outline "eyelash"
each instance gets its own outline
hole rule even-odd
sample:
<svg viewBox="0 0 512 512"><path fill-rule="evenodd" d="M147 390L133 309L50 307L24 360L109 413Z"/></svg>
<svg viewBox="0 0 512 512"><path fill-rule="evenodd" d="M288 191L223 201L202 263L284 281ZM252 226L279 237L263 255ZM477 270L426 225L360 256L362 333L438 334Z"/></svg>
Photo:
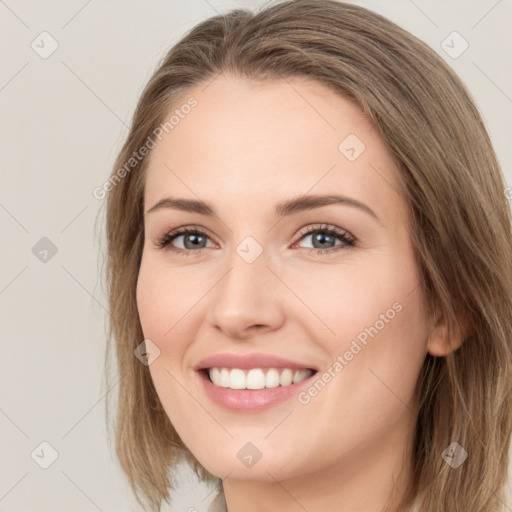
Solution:
<svg viewBox="0 0 512 512"><path fill-rule="evenodd" d="M339 251L355 245L356 239L347 232L334 226L324 224L322 225L311 226L301 229L299 233L300 237L298 242L308 235L318 232L334 236L344 243L333 247L325 249L309 248L304 249L310 254L315 253L319 255L323 255ZM172 252L182 256L195 256L201 254L205 248L194 250L181 249L167 246L176 238L183 235L192 234L200 234L210 238L205 230L198 226L191 226L176 229L166 234L159 240L155 242L155 246L162 249L166 248Z"/></svg>

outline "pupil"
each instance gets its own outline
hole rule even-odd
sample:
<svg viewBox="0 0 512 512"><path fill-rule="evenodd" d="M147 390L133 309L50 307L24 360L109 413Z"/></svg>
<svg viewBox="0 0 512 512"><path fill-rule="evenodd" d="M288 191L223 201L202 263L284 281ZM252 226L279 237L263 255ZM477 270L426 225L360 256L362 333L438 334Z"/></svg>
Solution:
<svg viewBox="0 0 512 512"><path fill-rule="evenodd" d="M189 235L185 237L185 247L190 248L191 248L187 246L187 241L190 240L188 239L193 240L192 243L192 248L196 247L197 247L197 244L200 243L200 239L203 238L203 235L199 235L199 236L193 234L189 234Z"/></svg>
<svg viewBox="0 0 512 512"><path fill-rule="evenodd" d="M321 243L322 244L328 239L329 239L333 238L329 235L322 234L318 234L316 235L318 236L314 237L314 241L317 241ZM320 247L324 246L326 245L320 245L322 246Z"/></svg>

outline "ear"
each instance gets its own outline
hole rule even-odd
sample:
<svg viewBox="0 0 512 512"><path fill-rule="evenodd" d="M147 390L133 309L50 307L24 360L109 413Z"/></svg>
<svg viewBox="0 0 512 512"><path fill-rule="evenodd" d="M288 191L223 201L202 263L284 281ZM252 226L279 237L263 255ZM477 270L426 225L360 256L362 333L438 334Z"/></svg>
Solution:
<svg viewBox="0 0 512 512"><path fill-rule="evenodd" d="M457 350L462 344L469 334L470 330L470 323L468 318L466 317L459 319L459 328L456 333L453 334L451 339L448 338L448 329L444 318L442 315L437 321L429 337L427 348L427 352L431 355L437 357L442 357Z"/></svg>

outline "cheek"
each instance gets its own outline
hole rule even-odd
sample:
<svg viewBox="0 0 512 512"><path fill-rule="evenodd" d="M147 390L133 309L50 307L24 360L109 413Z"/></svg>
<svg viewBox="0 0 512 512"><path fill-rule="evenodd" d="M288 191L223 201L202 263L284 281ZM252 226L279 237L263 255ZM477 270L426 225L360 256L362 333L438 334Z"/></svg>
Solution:
<svg viewBox="0 0 512 512"><path fill-rule="evenodd" d="M283 281L293 283L293 292L300 298L303 305L296 303L296 313L302 308L304 315L292 315L293 320L300 318L304 327L310 329L311 339L324 339L327 347L332 347L336 350L343 349L345 341L358 337L364 342L365 338L372 338L368 330L375 334L375 328L380 333L389 332L391 323L397 331L400 325L404 326L405 332L410 328L409 336L413 338L421 317L419 292L420 288L414 259L405 257L406 251L399 253L389 251L387 254L375 254L361 263L361 255L348 256L341 264L319 266L312 272L311 268L283 270ZM400 313L407 310L405 314Z"/></svg>
<svg viewBox="0 0 512 512"><path fill-rule="evenodd" d="M180 384L188 375L190 362L188 356L188 350L196 338L196 331L199 324L197 316L201 314L202 300L208 288L205 284L201 285L201 274L172 267L151 254L143 257L139 271L136 292L137 308L144 337L151 340L159 349L159 356L150 364L149 369L158 394L165 408L183 400L185 404L191 398L185 393L182 397Z"/></svg>
<svg viewBox="0 0 512 512"><path fill-rule="evenodd" d="M403 257L408 254L405 250L399 254L394 254L378 259L371 265L330 267L322 270L312 278L300 277L296 283L297 291L314 315L307 313L301 318L302 326L309 334L309 338L321 346L330 361L329 369L333 375L343 375L343 378L332 379L336 393L352 395L345 398L349 403L355 398L362 403L389 397L394 393L403 396L404 402L411 398L418 374L426 354L428 330L423 311L423 293L414 259Z"/></svg>
<svg viewBox="0 0 512 512"><path fill-rule="evenodd" d="M179 280L180 273L162 269L149 258L143 258L138 277L136 292L137 307L141 324L145 337L152 339L158 343L169 337L178 317L183 315L183 298L182 285Z"/></svg>
<svg viewBox="0 0 512 512"><path fill-rule="evenodd" d="M193 413L198 414L198 411L188 411L187 404L190 410L190 397L178 383L183 381L183 376L180 369L187 346L187 337L185 333L188 305L190 293L186 293L185 302L183 294L177 293L183 285L180 281L180 273L160 268L159 263L143 257L137 282L136 295L138 312L145 339L149 339L160 349L160 354L149 366L149 371L157 393L167 415L176 428L186 428L187 422L193 421Z"/></svg>
<svg viewBox="0 0 512 512"><path fill-rule="evenodd" d="M323 437L332 440L328 447L335 452L341 453L349 447L356 451L364 445L378 444L380 439L394 431L396 425L404 420L414 408L414 392L418 375L426 353L426 329L421 310L421 288L412 274L390 272L388 267L388 274L380 274L376 272L347 274L327 288L327 294L331 300L318 300L313 307L317 308L315 312L333 329L335 335L313 337L328 355L329 365L322 370L309 388L299 395L300 410L308 412L305 422L311 417L312 429L317 418L322 418ZM330 457L328 450L321 457ZM322 444L318 449L319 453L325 448ZM381 280L376 281L377 274Z"/></svg>

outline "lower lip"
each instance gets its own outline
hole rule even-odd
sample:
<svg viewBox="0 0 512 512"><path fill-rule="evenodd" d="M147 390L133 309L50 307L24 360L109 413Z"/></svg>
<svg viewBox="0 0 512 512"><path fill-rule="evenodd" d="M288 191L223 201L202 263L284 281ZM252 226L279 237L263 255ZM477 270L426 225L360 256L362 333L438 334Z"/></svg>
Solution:
<svg viewBox="0 0 512 512"><path fill-rule="evenodd" d="M206 394L216 403L228 409L240 411L256 411L269 408L286 400L297 394L301 388L308 385L316 373L300 382L285 386L280 386L273 388L266 388L259 390L235 390L228 388L215 386L202 371L198 371L199 376Z"/></svg>

